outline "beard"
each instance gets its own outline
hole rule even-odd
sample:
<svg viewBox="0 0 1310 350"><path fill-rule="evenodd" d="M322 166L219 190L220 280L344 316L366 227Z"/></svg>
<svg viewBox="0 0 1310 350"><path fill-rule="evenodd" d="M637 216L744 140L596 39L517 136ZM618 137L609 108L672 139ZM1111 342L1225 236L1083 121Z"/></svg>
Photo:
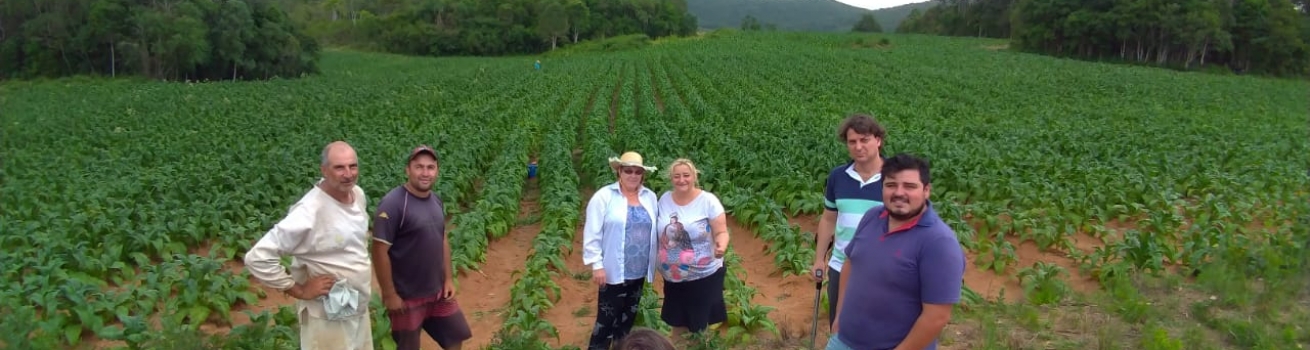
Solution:
<svg viewBox="0 0 1310 350"><path fill-rule="evenodd" d="M910 208L907 212L903 213L898 213L889 206L887 211L889 216L893 219L899 221L907 221L917 216L922 213L926 206L926 201L917 207Z"/></svg>

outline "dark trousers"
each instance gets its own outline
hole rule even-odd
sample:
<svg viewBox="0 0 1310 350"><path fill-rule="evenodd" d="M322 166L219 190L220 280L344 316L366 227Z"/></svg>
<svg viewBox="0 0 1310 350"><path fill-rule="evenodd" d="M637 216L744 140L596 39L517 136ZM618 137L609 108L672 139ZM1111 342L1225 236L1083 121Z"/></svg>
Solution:
<svg viewBox="0 0 1310 350"><path fill-rule="evenodd" d="M588 350L609 350L613 344L617 344L626 336L633 327L645 283L644 279L626 280L623 284L615 285L606 284L600 287L597 304L597 318L590 339Z"/></svg>
<svg viewBox="0 0 1310 350"><path fill-rule="evenodd" d="M835 322L838 307L840 282L840 272L829 267L827 272L828 288L827 292L828 296L828 314L830 326Z"/></svg>

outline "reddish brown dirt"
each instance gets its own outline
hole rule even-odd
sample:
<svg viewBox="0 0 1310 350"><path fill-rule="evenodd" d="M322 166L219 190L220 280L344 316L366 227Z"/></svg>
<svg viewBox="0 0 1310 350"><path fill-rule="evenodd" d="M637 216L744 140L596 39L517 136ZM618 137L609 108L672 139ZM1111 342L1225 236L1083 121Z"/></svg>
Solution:
<svg viewBox="0 0 1310 350"><path fill-rule="evenodd" d="M480 271L466 271L460 273L457 294L458 300L472 331L473 337L464 344L465 348L479 348L490 343L503 322L503 311L508 304L512 285L516 281L516 277L511 276L515 271L523 269L523 262L528 256L532 240L541 229L540 223L514 228L506 237L492 242L487 249L488 260L482 264ZM437 344L429 337L424 337L422 347L427 348L436 348Z"/></svg>
<svg viewBox="0 0 1310 350"><path fill-rule="evenodd" d="M554 347L566 345L586 346L596 314L596 303L597 287L590 279L590 269L582 264L582 253L583 223L579 222L571 247L563 251L563 259L569 271L561 271L554 281L561 287L561 295L551 308L546 311L545 320L557 328L559 339L549 338L543 339ZM580 194L580 209L584 210L578 220L585 220L585 207L595 190L590 189L583 189Z"/></svg>
<svg viewBox="0 0 1310 350"><path fill-rule="evenodd" d="M813 234L817 234L817 229L822 215L798 215L793 217L788 218L788 222L799 226L803 232L808 232Z"/></svg>
<svg viewBox="0 0 1310 350"><path fill-rule="evenodd" d="M965 285L988 300L995 301L1003 289L1004 290L1006 302L1013 302L1022 298L1022 289L1017 279L1013 278L1008 272L1004 275L999 275L990 270L985 271L973 265L973 261L978 259L977 255L967 251L966 256L969 265L965 272Z"/></svg>
<svg viewBox="0 0 1310 350"><path fill-rule="evenodd" d="M591 334L592 326L596 316L596 305L597 287L590 279L590 269L582 264L582 228L581 223L575 233L571 251L566 251L563 258L569 269L561 273L554 281L561 287L561 297L546 313L544 319L556 327L559 334L559 339L548 338L544 340L555 347L566 345L576 345L580 347L585 347ZM587 201L590 196L580 197Z"/></svg>
<svg viewBox="0 0 1310 350"><path fill-rule="evenodd" d="M1020 270L1031 267L1038 262L1054 264L1064 269L1066 273L1060 278L1074 291L1080 293L1090 293L1100 288L1099 283L1090 276L1081 273L1077 262L1069 256L1069 252L1054 247L1049 250L1044 250L1031 240L1020 241L1013 233L1007 233L1005 240L1014 246L1016 262L1007 266L1001 274L977 267L974 263L980 259L991 259L973 252L966 251L967 266L965 274L965 285L986 299L995 301L1004 289L1005 302L1015 302L1023 299L1023 289L1018 276ZM1097 248L1105 244L1101 238L1097 238L1085 233L1079 233L1070 237L1075 248L1086 254L1091 253ZM966 214L965 218L976 230L986 224L971 214ZM1106 227L1116 231L1127 225L1117 222L1110 222ZM996 216L1001 223L1007 223L1011 220L1007 213ZM1105 240L1114 240L1117 234L1110 234ZM979 237L979 239L993 239L989 237Z"/></svg>
<svg viewBox="0 0 1310 350"><path fill-rule="evenodd" d="M516 226L506 236L489 243L487 249L487 260L479 266L481 271L462 271L458 278L457 299L472 331L472 338L462 346L466 349L479 349L491 343L504 322L503 312L510 299L511 288L517 279L513 272L522 270L532 247L532 241L542 228L539 220L534 220L531 224ZM540 213L539 194L533 178L525 190L518 215L518 220ZM425 335L421 346L426 349L440 349L435 341Z"/></svg>
<svg viewBox="0 0 1310 350"><path fill-rule="evenodd" d="M774 262L774 256L767 252L767 242L760 239L730 216L728 222L729 230L732 234L730 244L736 253L740 255L745 275L738 275L749 286L756 289L757 293L752 300L754 304L768 306L774 308L769 314L769 319L773 321L784 338L804 337L808 340L811 326L815 316L814 300L815 296L815 283L807 276L798 276L792 275L785 278ZM821 334L827 332L827 309L820 306L818 314ZM821 340L816 340L816 346L822 346L826 343ZM772 338L772 334L766 335L760 337Z"/></svg>
<svg viewBox="0 0 1310 350"><path fill-rule="evenodd" d="M973 264L979 257L976 253L966 252L968 267L965 274L965 284L971 289L989 300L996 300L1003 288L1007 302L1013 302L1023 299L1023 290L1017 276L1020 270L1031 267L1038 262L1058 265L1068 273L1061 277L1074 291L1081 293L1090 293L1100 288L1097 281L1079 271L1078 263L1063 252L1043 251L1032 241L1018 242L1017 238L1007 236L1006 240L1015 247L1017 263L1007 267L1001 276L991 270L984 270ZM1100 245L1098 239L1083 235L1079 235L1074 238L1076 247L1085 252L1090 252Z"/></svg>

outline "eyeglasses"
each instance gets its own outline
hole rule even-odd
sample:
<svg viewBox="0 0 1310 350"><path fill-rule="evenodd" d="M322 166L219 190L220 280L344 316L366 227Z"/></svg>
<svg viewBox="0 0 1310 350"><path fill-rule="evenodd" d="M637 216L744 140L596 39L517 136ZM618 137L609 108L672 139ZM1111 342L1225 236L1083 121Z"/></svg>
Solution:
<svg viewBox="0 0 1310 350"><path fill-rule="evenodd" d="M624 174L635 175L643 175L645 172L645 170L641 168L625 168L621 170Z"/></svg>

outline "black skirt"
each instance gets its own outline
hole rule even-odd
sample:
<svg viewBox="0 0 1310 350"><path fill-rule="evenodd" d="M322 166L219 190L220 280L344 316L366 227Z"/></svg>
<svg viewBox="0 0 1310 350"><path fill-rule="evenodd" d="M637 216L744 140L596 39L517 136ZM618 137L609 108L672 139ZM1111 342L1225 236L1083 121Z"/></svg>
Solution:
<svg viewBox="0 0 1310 350"><path fill-rule="evenodd" d="M661 317L664 322L674 327L685 327L691 332L699 332L705 329L710 325L724 322L727 318L724 297L724 280L726 272L726 266L722 266L714 273L701 279L681 282L675 282L663 281L664 297Z"/></svg>

